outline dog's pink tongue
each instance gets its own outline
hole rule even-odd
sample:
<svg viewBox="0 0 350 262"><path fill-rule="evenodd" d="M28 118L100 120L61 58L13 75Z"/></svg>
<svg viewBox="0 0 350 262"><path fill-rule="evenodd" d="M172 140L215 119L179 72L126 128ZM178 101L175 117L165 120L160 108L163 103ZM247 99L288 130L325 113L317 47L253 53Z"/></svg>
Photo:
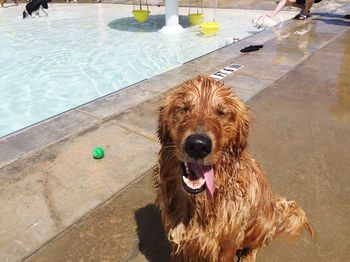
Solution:
<svg viewBox="0 0 350 262"><path fill-rule="evenodd" d="M214 171L212 167L208 167L208 169L204 171L204 175L206 182L206 190L207 198L211 200L213 199L214 191L215 191L214 180Z"/></svg>
<svg viewBox="0 0 350 262"><path fill-rule="evenodd" d="M213 195L215 190L214 181L214 171L212 166L203 166L196 163L189 163L189 166L191 170L195 173L198 178L200 177L204 177L206 182L206 190L207 198L211 200L212 198L213 200Z"/></svg>

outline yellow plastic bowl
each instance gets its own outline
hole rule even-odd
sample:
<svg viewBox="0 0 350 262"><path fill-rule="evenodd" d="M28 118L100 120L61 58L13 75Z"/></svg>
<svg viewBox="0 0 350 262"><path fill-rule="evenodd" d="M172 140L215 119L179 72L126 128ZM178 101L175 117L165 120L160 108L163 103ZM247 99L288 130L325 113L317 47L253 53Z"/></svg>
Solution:
<svg viewBox="0 0 350 262"><path fill-rule="evenodd" d="M204 18L204 14L189 14L188 17L189 21L191 26L198 25L201 23L202 23L202 22Z"/></svg>
<svg viewBox="0 0 350 262"><path fill-rule="evenodd" d="M202 33L208 36L215 36L218 31L220 27L220 24L216 22L204 22L206 23L201 23L200 25Z"/></svg>
<svg viewBox="0 0 350 262"><path fill-rule="evenodd" d="M133 10L132 12L135 20L138 22L143 23L147 21L149 17L150 11L146 10Z"/></svg>

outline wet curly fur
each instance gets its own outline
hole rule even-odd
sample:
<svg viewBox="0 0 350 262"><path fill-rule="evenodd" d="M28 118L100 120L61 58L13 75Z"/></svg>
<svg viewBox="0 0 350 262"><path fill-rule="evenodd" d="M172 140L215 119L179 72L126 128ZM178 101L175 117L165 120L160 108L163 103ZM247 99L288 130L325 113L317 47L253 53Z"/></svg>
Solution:
<svg viewBox="0 0 350 262"><path fill-rule="evenodd" d="M159 164L154 175L155 186L157 195L156 202L160 209L163 223L169 240L172 246L172 261L234 261L236 254L243 254L241 261L255 261L258 249L268 244L273 237L279 235L291 238L297 238L306 228L312 235L312 230L304 211L294 202L273 195L270 191L267 179L256 160L252 158L246 149L249 126L248 110L246 105L240 101L231 88L220 82L203 76L199 76L191 80L187 81L175 89L165 100L160 109L158 125L158 135L161 145L161 149L159 153ZM190 163L195 162L202 166L211 166L214 171L215 192L211 200L205 193L191 194L184 190L180 163ZM194 158L186 149L186 139L193 134L200 134L209 137L211 141L211 152L203 157Z"/></svg>

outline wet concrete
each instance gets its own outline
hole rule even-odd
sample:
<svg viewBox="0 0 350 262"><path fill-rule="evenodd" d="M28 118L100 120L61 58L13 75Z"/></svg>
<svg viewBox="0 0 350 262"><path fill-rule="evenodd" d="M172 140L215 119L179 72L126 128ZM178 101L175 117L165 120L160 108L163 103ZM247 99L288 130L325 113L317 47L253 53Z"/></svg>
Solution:
<svg viewBox="0 0 350 262"><path fill-rule="evenodd" d="M259 254L260 261L347 261L349 242L349 188L349 170L347 166L350 161L349 94L349 49L350 37L348 21L343 19L343 15L350 12L350 6L337 3L319 9L314 17L305 21L291 21L280 27L260 33L190 62L178 68L76 109L56 121L41 124L26 133L22 132L0 142L0 261L18 261L26 257L32 261L168 261L168 247L163 235L158 214L153 208L154 195L149 171L154 164L159 147L155 135L158 104L164 93L184 80L198 74L210 74L232 63L241 64L245 66L222 80L234 87L240 97L250 105L254 119L250 140L250 151L263 164L275 192L296 200L306 211L321 238L315 242L306 237L295 245L278 240ZM106 156L101 160L92 160L90 151L96 144L106 148ZM238 51L248 45L262 43L265 47L257 52L242 54Z"/></svg>
<svg viewBox="0 0 350 262"><path fill-rule="evenodd" d="M100 207L94 211L85 219L76 224L32 257L27 261L137 261L168 261L169 255L169 247L165 238L158 211L153 204L155 195L152 186L151 171L149 173L131 185L127 189L105 203Z"/></svg>
<svg viewBox="0 0 350 262"><path fill-rule="evenodd" d="M305 235L297 244L279 240L274 241L270 246L262 250L258 256L259 261L347 261L350 254L349 247L350 223L350 191L348 186L350 182L350 108L350 30L346 30L328 44L248 101L254 119L250 136L249 150L261 163L268 176L274 192L278 194L297 201L307 213L319 236L316 241ZM27 261L168 261L169 247L165 240L158 212L153 206L154 194L152 187L151 172L147 172L144 176L110 199L31 256ZM237 76L230 76L224 79L229 84L234 84ZM139 110L129 110L125 117ZM145 104L143 108L153 108Z"/></svg>
<svg viewBox="0 0 350 262"><path fill-rule="evenodd" d="M350 41L350 30L344 33L334 42L322 49L316 54L268 88L249 101L256 119L256 123L253 128L251 144L252 153L261 161L268 174L274 191L278 193L297 200L306 211L319 236L318 240L314 242L304 238L298 246L286 248L285 244L281 242L274 243L261 253L269 261L347 261L350 254L349 248L350 220L349 210L350 206L350 191L348 186L350 182L350 170L348 164L350 160L350 122L348 118L350 111L348 106L343 107L345 98L349 106L350 82L350 55L349 51Z"/></svg>
<svg viewBox="0 0 350 262"><path fill-rule="evenodd" d="M159 145L156 141L118 126L115 122L111 121L95 129L89 130L77 137L68 139L9 166L0 169L1 182L0 187L1 210L0 219L0 257L5 256L0 261L17 261L39 247L51 237L60 233L98 205L136 179L150 168L150 163L154 162ZM105 148L105 158L95 161L92 156L92 150L96 145ZM143 161L134 161L142 158Z"/></svg>

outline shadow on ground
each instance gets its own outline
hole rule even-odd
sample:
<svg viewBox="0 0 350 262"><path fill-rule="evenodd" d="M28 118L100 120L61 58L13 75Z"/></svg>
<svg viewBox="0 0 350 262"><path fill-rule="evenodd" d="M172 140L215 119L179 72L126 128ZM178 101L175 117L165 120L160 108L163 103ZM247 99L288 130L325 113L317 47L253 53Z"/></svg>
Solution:
<svg viewBox="0 0 350 262"><path fill-rule="evenodd" d="M136 21L135 21L133 17L128 17L115 20L111 21L108 25L110 28L121 31L138 32L156 32L160 30L165 24L165 15L150 15L148 21L144 23L140 23ZM186 16L181 16L180 14L179 18L179 22L182 27L186 28L190 26L188 21L188 17Z"/></svg>
<svg viewBox="0 0 350 262"><path fill-rule="evenodd" d="M340 14L332 13L324 13L316 12L312 14L315 15L319 15L319 18L313 18L313 20L320 21L321 21L327 24L330 24L342 26L350 26L350 21L347 21L344 15Z"/></svg>
<svg viewBox="0 0 350 262"><path fill-rule="evenodd" d="M166 238L164 230L162 224L159 210L154 204L149 204L135 212L135 218L137 225L137 232L139 240L139 249L141 253L145 256L148 261L154 262L169 261L170 255L170 245Z"/></svg>

